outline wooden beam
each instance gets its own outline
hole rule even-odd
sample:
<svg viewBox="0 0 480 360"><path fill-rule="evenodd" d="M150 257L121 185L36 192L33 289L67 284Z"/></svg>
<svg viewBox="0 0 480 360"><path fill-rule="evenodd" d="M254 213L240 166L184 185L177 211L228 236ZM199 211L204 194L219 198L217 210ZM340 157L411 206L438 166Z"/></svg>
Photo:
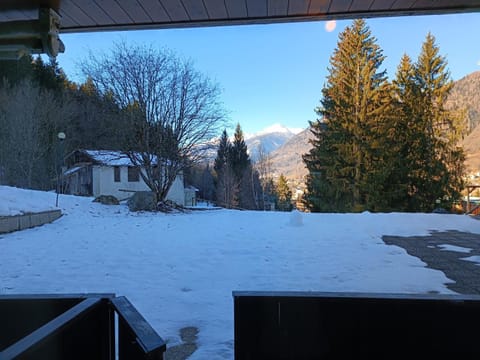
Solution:
<svg viewBox="0 0 480 360"><path fill-rule="evenodd" d="M37 9L41 7L47 7L53 9L58 12L60 5L60 0L0 0L0 11L9 10Z"/></svg>

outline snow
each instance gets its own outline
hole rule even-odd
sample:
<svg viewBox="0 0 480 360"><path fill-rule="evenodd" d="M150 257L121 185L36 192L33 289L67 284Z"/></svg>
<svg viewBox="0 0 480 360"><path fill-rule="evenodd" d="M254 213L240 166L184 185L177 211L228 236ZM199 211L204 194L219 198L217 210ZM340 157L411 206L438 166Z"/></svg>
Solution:
<svg viewBox="0 0 480 360"><path fill-rule="evenodd" d="M252 134L245 134L245 140L255 137L270 134L280 133L289 134L291 133L296 135L304 130L303 128L289 128L283 125L277 123L272 125L271 125L256 133Z"/></svg>
<svg viewBox="0 0 480 360"><path fill-rule="evenodd" d="M76 172L80 170L81 168L82 170L82 166L77 166L73 167L65 171L64 171L63 175L66 176L67 176Z"/></svg>
<svg viewBox="0 0 480 360"><path fill-rule="evenodd" d="M126 153L120 151L102 150L83 150L87 155L100 164L108 166L134 166L134 165ZM132 153L140 163L142 159L142 153ZM151 160L154 165L157 161L156 155L150 155ZM169 161L166 162L169 163Z"/></svg>
<svg viewBox="0 0 480 360"><path fill-rule="evenodd" d="M462 258L462 260L469 261L476 263L476 265L480 265L480 256L476 255L478 256L472 256L464 258Z"/></svg>
<svg viewBox="0 0 480 360"><path fill-rule="evenodd" d="M179 329L186 326L199 327L199 348L189 359L233 359L233 291L305 291L399 293L453 293L445 285L452 282L442 272L430 269L419 259L409 255L401 247L385 245L381 235L412 236L429 235L431 230L441 231L452 230L480 233L480 222L463 215L394 213L388 214L322 214L210 210L172 214L150 213L130 213L125 205L108 206L92 202L92 198L61 195L59 200L64 216L52 224L0 236L1 259L0 264L0 293L12 294L31 293L59 293L112 292L128 298L170 346L180 343ZM37 209L55 203L55 194L0 187L0 204L19 209Z"/></svg>
<svg viewBox="0 0 480 360"><path fill-rule="evenodd" d="M297 210L295 210L291 212L289 224L292 226L298 227L303 226L303 219L302 214Z"/></svg>
<svg viewBox="0 0 480 360"><path fill-rule="evenodd" d="M0 216L10 216L19 215L30 212L38 212L56 209L55 204L55 194L40 192L34 192L35 196L32 196L32 192L4 186L0 186Z"/></svg>
<svg viewBox="0 0 480 360"><path fill-rule="evenodd" d="M452 245L448 244L441 244L437 246L441 248L441 250L443 250L456 252L465 253L469 253L473 250L472 249L459 246Z"/></svg>
<svg viewBox="0 0 480 360"><path fill-rule="evenodd" d="M290 132L288 128L282 125L277 123L278 124L274 124L264 129L257 134L265 134L278 132L281 133L286 133Z"/></svg>
<svg viewBox="0 0 480 360"><path fill-rule="evenodd" d="M133 166L131 161L126 154L119 151L101 150L84 150L84 152L90 156L94 160L101 164L111 166Z"/></svg>

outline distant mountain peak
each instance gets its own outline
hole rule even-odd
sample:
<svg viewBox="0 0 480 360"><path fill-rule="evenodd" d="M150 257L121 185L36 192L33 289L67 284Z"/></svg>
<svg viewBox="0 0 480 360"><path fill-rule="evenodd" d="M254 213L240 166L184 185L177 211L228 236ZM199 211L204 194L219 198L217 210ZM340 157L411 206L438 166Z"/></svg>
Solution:
<svg viewBox="0 0 480 360"><path fill-rule="evenodd" d="M262 135L276 133L282 133L286 134L291 133L290 129L285 126L281 124L274 124L258 132L256 135Z"/></svg>
<svg viewBox="0 0 480 360"><path fill-rule="evenodd" d="M281 146L304 129L287 128L286 126L277 123L266 128L261 131L254 134L250 134L245 136L245 141L247 145L250 156L255 161L257 160L258 152L260 146L267 154L275 150Z"/></svg>
<svg viewBox="0 0 480 360"><path fill-rule="evenodd" d="M246 134L245 137L246 140L257 137L259 137L271 134L284 134L288 136L292 136L297 134L304 130L305 129L299 128L289 128L281 124L277 123L267 127L260 131L252 134Z"/></svg>

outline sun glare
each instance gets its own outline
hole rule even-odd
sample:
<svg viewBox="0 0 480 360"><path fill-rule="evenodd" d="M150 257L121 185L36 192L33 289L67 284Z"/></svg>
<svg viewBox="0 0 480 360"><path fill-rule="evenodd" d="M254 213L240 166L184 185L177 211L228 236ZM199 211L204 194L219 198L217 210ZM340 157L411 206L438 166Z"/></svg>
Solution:
<svg viewBox="0 0 480 360"><path fill-rule="evenodd" d="M336 20L330 20L325 23L325 29L327 32L331 32L335 30L336 26Z"/></svg>

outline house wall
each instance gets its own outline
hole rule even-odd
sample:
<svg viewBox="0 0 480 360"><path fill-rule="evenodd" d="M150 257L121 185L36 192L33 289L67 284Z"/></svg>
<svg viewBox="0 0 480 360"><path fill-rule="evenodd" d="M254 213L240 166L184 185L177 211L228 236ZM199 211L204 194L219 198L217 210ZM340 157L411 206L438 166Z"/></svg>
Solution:
<svg viewBox="0 0 480 360"><path fill-rule="evenodd" d="M176 177L176 178L169 191L167 195L167 200L170 200L180 205L185 206L185 197L184 186L183 175L180 175Z"/></svg>
<svg viewBox="0 0 480 360"><path fill-rule="evenodd" d="M196 206L196 192L193 190L189 189L185 189L185 206Z"/></svg>
<svg viewBox="0 0 480 360"><path fill-rule="evenodd" d="M93 166L92 177L93 175L93 196L108 195L114 195L118 200L123 200L133 195L133 192L120 191L122 190L145 191L151 191L145 183L142 178L137 182L128 182L128 166L120 166L120 182L114 182L114 167L110 166ZM183 176L179 175L175 180L167 196L167 199L183 206L185 201L184 196Z"/></svg>
<svg viewBox="0 0 480 360"><path fill-rule="evenodd" d="M133 192L126 192L120 190L146 191L150 190L140 176L140 181L136 182L128 182L128 167L124 166L120 167L120 182L114 182L114 167L108 166L94 166L93 177L93 182L94 186L93 193L95 197L102 195L114 195L118 200L123 200L133 195Z"/></svg>
<svg viewBox="0 0 480 360"><path fill-rule="evenodd" d="M92 166L83 166L74 172L64 175L63 181L64 183L64 187L63 192L70 194L84 196L88 196L92 195Z"/></svg>

